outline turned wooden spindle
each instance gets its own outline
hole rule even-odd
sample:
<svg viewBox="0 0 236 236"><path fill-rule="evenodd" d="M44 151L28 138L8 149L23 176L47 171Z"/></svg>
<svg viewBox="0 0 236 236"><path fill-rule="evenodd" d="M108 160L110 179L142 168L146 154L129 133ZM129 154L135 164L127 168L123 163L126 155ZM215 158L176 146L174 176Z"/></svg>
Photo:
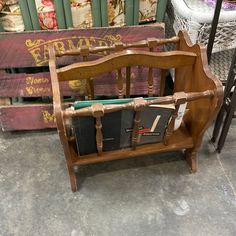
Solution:
<svg viewBox="0 0 236 236"><path fill-rule="evenodd" d="M148 95L149 97L153 96L153 68L149 68L148 75ZM157 40L154 38L149 38L148 37L147 42L149 49L149 51L152 52L154 51L154 47L158 46L157 45Z"/></svg>
<svg viewBox="0 0 236 236"><path fill-rule="evenodd" d="M94 85L93 80L94 79L90 78L86 80L86 87L89 101L90 100L94 99ZM80 53L83 59L83 61L88 61L88 57L90 52L88 47L86 45L82 45L80 49Z"/></svg>
<svg viewBox="0 0 236 236"><path fill-rule="evenodd" d="M101 154L103 149L103 141L102 126L101 117L104 116L104 106L102 104L96 103L98 104L93 104L91 107L91 109L93 117L95 117L96 121L95 127L96 129L96 143L98 154Z"/></svg>
<svg viewBox="0 0 236 236"><path fill-rule="evenodd" d="M132 67L128 66L126 68L126 97L129 98L130 96L130 90L131 76L131 68Z"/></svg>
<svg viewBox="0 0 236 236"><path fill-rule="evenodd" d="M104 53L105 56L108 52L108 54L113 51L116 51L116 47L113 45L109 46L101 46L89 47L89 50L90 54ZM144 48L148 46L147 40L141 40L141 41L129 43L125 43L121 44L123 45L122 51L124 49L129 49L136 48L134 49L140 48ZM152 38L155 39L157 47L158 46L163 45L171 43L175 44L179 43L180 40L178 36L174 36L174 37L166 39ZM61 57L67 55L73 56L77 55L81 55L81 48L75 48L77 49L72 49L64 51L60 51L56 53L57 58L58 57Z"/></svg>
<svg viewBox="0 0 236 236"><path fill-rule="evenodd" d="M169 70L161 69L161 77L159 87L159 96L164 96L165 86L166 82L166 78L167 72Z"/></svg>
<svg viewBox="0 0 236 236"><path fill-rule="evenodd" d="M123 92L124 88L123 87L123 81L121 68L117 69L117 80L118 96L119 98L123 98L124 97ZM121 42L116 42L115 45L115 50L116 52L124 50L123 49L123 43Z"/></svg>
<svg viewBox="0 0 236 236"><path fill-rule="evenodd" d="M175 104L175 109L168 126L166 130L166 132L164 138L164 144L167 145L168 145L168 141L174 130L175 121L178 116L178 113L180 105L186 103L187 99L187 97L186 93L182 92L178 92L174 94Z"/></svg>
<svg viewBox="0 0 236 236"><path fill-rule="evenodd" d="M142 110L144 109L147 103L147 101L140 97L141 98L135 98L134 101L134 107L135 113L133 129L132 136L132 149L135 150L137 145L139 141L139 129L141 120L140 118Z"/></svg>

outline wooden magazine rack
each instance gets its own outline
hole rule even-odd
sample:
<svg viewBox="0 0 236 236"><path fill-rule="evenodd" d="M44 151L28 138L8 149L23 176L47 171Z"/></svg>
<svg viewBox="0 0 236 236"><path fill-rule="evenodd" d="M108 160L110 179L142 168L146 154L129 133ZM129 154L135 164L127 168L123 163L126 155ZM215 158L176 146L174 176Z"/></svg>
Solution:
<svg viewBox="0 0 236 236"><path fill-rule="evenodd" d="M197 171L197 152L201 144L204 132L216 116L222 102L223 90L220 81L211 74L208 67L205 49L198 45L192 45L186 33L180 32L177 37L171 39L161 40L152 40L157 45L168 43L175 43L178 50L166 52L156 52L141 50L127 50L129 45L120 44L120 51L107 55L97 60L84 62L75 63L58 69L56 67L56 56L63 56L61 55L56 55L52 45L49 49L50 58L49 62L53 94L53 102L58 132L64 151L70 178L71 186L72 191L77 191L77 179L73 167L87 164L107 161L124 158L128 158L147 154L154 153L178 150L185 150L185 156L192 172ZM62 96L60 88L60 83L65 81L86 79L88 86L88 97L93 100L95 96L93 86L93 82L99 75L116 70L118 75L117 82L118 92L117 94L119 98L130 97L131 71L133 66L142 66L148 68L147 79L148 95L152 97L152 68L158 68L165 70L173 68L175 72L174 89L174 93L170 96L164 96L147 100L141 97L136 98L124 104L104 104L92 101L89 106L79 109L71 109L71 105L62 101ZM109 151L103 151L103 136L102 119L109 113L127 109L134 110L134 118L130 143L130 147ZM175 108L166 128L162 142L140 145L138 144L138 133L141 120L140 119L142 110L152 104L174 104ZM97 152L85 155L80 155L77 148L75 135L71 132L73 125L72 120L83 116L93 116L95 121L94 128L96 131L96 142ZM175 120L179 118L179 109L181 105L187 103L187 111L183 117L180 127L174 131ZM126 68L125 89L123 86L123 79L121 75L121 68ZM100 52L108 49L100 48L85 49L90 52ZM73 55L81 53L81 49L76 51L64 52L63 55ZM139 47L137 44L132 47Z"/></svg>

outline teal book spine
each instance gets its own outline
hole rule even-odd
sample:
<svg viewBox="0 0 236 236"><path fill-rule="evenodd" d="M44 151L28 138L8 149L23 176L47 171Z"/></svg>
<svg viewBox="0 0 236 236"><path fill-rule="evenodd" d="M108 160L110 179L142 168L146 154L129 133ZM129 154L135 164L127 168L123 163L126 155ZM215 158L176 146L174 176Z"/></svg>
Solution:
<svg viewBox="0 0 236 236"><path fill-rule="evenodd" d="M92 15L93 23L93 27L100 27L102 26L101 11L101 4L100 0L94 0L96 1L92 1Z"/></svg>
<svg viewBox="0 0 236 236"><path fill-rule="evenodd" d="M100 0L100 1L101 10L100 8L101 13L101 26L106 27L108 26L108 7L107 0Z"/></svg>
<svg viewBox="0 0 236 236"><path fill-rule="evenodd" d="M62 0L54 0L54 4L56 13L58 28L61 29L65 29L66 27L65 17L64 13L64 9Z"/></svg>
<svg viewBox="0 0 236 236"><path fill-rule="evenodd" d="M0 20L0 32L4 32L4 29Z"/></svg>
<svg viewBox="0 0 236 236"><path fill-rule="evenodd" d="M134 1L132 0L126 0L125 3L125 22L126 26L130 26L134 24Z"/></svg>
<svg viewBox="0 0 236 236"><path fill-rule="evenodd" d="M80 101L76 101L74 104L74 108L75 110L91 106L92 105L98 103L100 103L104 105L116 105L125 104L133 101L133 98L125 98L121 99L114 99L98 100L94 100ZM146 97L145 100L154 100L158 98L159 97Z"/></svg>
<svg viewBox="0 0 236 236"><path fill-rule="evenodd" d="M71 7L70 0L63 0L64 8L65 19L66 27L68 28L72 28L73 26L72 15L71 11Z"/></svg>
<svg viewBox="0 0 236 236"><path fill-rule="evenodd" d="M33 30L32 22L31 19L29 10L28 5L26 0L22 0L18 2L20 3L19 4L23 20L26 32L27 31Z"/></svg>
<svg viewBox="0 0 236 236"><path fill-rule="evenodd" d="M166 10L167 2L169 0L159 0L157 4L156 17L156 21L159 22L163 22L164 20L164 18Z"/></svg>
<svg viewBox="0 0 236 236"><path fill-rule="evenodd" d="M134 14L133 12L134 16L133 23L134 25L138 25L139 23L139 5L140 7L139 2L138 0L133 0L134 2L134 10L133 8Z"/></svg>
<svg viewBox="0 0 236 236"><path fill-rule="evenodd" d="M35 1L31 0L27 0L28 7L29 11L30 18L32 23L33 30L40 30L40 26L38 18L38 15L36 7ZM20 0L19 2L21 2Z"/></svg>

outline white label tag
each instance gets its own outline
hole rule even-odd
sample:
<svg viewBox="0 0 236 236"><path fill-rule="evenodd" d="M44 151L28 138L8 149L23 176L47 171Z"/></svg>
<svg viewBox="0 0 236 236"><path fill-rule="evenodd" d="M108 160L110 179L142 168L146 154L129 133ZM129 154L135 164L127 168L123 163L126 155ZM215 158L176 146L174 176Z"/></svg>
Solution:
<svg viewBox="0 0 236 236"><path fill-rule="evenodd" d="M179 106L179 107L177 116L175 120L174 129L175 130L177 130L180 126L184 116L186 110L187 102L182 104Z"/></svg>

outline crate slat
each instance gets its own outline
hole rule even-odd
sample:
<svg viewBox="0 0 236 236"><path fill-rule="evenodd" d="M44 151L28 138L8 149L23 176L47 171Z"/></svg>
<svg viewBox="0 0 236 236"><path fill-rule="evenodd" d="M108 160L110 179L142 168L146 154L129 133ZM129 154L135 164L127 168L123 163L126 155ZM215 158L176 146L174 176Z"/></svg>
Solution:
<svg viewBox="0 0 236 236"><path fill-rule="evenodd" d="M85 29L69 30L47 31L28 32L16 33L0 33L0 52L1 50L0 59L0 69L24 67L33 67L48 66L48 44L54 43L56 51L73 49L82 45L98 46L111 45L118 41L128 42L137 41L150 37L155 37L164 38L164 25L154 25L152 26L133 27L117 28L103 28ZM73 62L65 58L59 62L63 65Z"/></svg>
<svg viewBox="0 0 236 236"><path fill-rule="evenodd" d="M56 127L55 120L53 113L53 108L51 104L41 104L27 105L23 104L25 105L10 106L6 106L1 108L0 111L0 120L1 128L3 131L24 130L33 130L50 128L54 128Z"/></svg>

